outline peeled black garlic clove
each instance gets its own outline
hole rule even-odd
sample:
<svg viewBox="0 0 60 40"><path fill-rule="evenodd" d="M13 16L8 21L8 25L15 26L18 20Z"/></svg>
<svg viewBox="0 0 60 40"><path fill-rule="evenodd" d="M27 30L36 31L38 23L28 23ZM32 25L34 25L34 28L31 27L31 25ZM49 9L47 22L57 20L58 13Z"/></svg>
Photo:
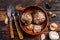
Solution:
<svg viewBox="0 0 60 40"><path fill-rule="evenodd" d="M6 16L5 20L5 24L8 24L8 18Z"/></svg>
<svg viewBox="0 0 60 40"><path fill-rule="evenodd" d="M44 40L45 38L45 34L41 34L41 40Z"/></svg>

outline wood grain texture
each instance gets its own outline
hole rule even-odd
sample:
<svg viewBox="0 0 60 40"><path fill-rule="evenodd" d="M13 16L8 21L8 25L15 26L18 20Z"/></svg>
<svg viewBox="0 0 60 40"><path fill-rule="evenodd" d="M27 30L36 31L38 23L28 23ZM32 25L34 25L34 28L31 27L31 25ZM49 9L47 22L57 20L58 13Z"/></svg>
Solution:
<svg viewBox="0 0 60 40"><path fill-rule="evenodd" d="M57 15L55 18L49 18L49 24L53 22L56 22L58 25L58 27L56 31L59 33L60 36L60 0L53 0L53 2L49 5L53 4L51 9L47 9L45 4L46 2L49 3L51 1L47 0L0 0L0 10L3 10L1 11L6 10L6 9L10 3L11 4L14 6L14 7L19 4L22 6L20 7L26 8L28 6L34 5L41 6L47 11L51 11ZM17 30L16 29L13 22L13 26L15 35L15 38L13 39L11 39L9 34L10 32L9 33L9 29L8 25L5 25L4 22L1 21L0 24L0 40L20 40L18 36ZM40 35L33 36L25 33L23 30L21 30L23 34L24 38L23 40L40 40ZM49 25L45 30L44 32L46 36L47 35L45 40L49 40L48 37L48 32L51 30L48 29ZM59 40L60 40L60 39L59 38Z"/></svg>

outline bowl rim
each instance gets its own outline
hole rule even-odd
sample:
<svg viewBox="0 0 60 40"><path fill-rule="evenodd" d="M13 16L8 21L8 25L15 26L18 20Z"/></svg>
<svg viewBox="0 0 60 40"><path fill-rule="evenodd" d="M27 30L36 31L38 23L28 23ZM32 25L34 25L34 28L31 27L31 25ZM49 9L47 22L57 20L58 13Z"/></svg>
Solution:
<svg viewBox="0 0 60 40"><path fill-rule="evenodd" d="M29 7L37 7L40 8L41 10L43 10L44 13L46 14L46 25L45 28L42 31L36 34L31 34L27 32L22 28L21 22L20 22L21 19L19 15L19 23L20 23L20 26L23 31L28 34L30 34L30 35L37 35L43 33L48 24L48 15L47 12L45 11L46 10L41 7L41 6L29 6L27 7L22 11L22 14L27 8L29 8ZM21 15L21 14L20 14Z"/></svg>

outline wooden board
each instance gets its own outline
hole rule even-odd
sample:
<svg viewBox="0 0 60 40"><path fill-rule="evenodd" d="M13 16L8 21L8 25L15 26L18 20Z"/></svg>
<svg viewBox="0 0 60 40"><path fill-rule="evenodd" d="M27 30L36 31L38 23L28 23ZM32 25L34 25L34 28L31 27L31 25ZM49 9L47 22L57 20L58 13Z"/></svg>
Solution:
<svg viewBox="0 0 60 40"><path fill-rule="evenodd" d="M23 8L27 8L25 7L33 5L34 7L34 5L43 7L46 11L51 11L57 15L55 18L49 18L49 24L53 22L56 22L58 25L58 27L56 31L59 33L60 36L60 0L53 0L52 4L53 4L51 9L47 9L45 3L48 3L52 0L0 0L0 11L1 11L5 12L2 10L6 10L6 9L10 3L11 4L12 4L15 8L17 4L18 5ZM17 34L17 32L15 26L13 25L14 31L15 35L14 33L15 37L16 38L12 39L10 37L9 26L4 24L4 21L1 21L0 24L0 40L20 40ZM21 30L24 36L24 39L22 40L41 40L40 37L40 35L32 36L25 33L25 32ZM48 38L48 33L50 30L48 29L49 25L45 30L44 32L46 36L47 34L46 38L47 37L45 40L49 40L50 39L46 39ZM51 5L51 4L50 3L50 5ZM17 7L17 9L18 9L18 8ZM60 40L60 39L59 38L59 40Z"/></svg>

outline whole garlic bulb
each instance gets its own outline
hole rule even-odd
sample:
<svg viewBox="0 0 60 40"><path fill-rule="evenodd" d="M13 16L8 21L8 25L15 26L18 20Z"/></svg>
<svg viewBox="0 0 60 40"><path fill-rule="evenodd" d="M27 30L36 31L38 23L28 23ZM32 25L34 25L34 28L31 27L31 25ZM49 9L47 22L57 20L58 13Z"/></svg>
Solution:
<svg viewBox="0 0 60 40"><path fill-rule="evenodd" d="M49 36L51 40L55 40L59 39L59 34L55 31L50 31L49 34Z"/></svg>
<svg viewBox="0 0 60 40"><path fill-rule="evenodd" d="M40 11L41 10L36 10L34 14L33 15L33 19L34 23L39 25L40 24L44 22L46 18L45 19L45 15L44 12Z"/></svg>
<svg viewBox="0 0 60 40"><path fill-rule="evenodd" d="M41 30L41 25L34 25L34 30L35 34L36 32L40 32Z"/></svg>
<svg viewBox="0 0 60 40"><path fill-rule="evenodd" d="M32 18L31 14L27 13L23 13L21 19L22 22L26 25L28 25L32 23Z"/></svg>

